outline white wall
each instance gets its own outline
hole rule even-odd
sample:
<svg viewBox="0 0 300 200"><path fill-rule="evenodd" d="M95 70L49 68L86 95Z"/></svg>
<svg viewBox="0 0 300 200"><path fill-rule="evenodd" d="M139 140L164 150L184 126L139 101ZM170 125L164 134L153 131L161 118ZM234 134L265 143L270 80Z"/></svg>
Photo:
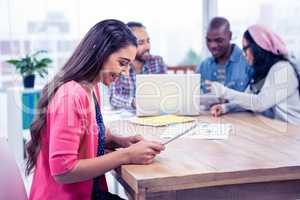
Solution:
<svg viewBox="0 0 300 200"><path fill-rule="evenodd" d="M0 92L0 137L7 137L7 98L6 93L2 92Z"/></svg>

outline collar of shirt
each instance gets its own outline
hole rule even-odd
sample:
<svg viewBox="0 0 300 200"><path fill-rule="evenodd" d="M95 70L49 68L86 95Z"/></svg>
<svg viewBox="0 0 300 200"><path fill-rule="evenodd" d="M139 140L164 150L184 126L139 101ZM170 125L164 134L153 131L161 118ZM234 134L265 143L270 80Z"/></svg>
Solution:
<svg viewBox="0 0 300 200"><path fill-rule="evenodd" d="M237 45L233 44L232 43L233 47L233 50L229 59L231 62L238 62L240 59L241 53L242 55L242 51Z"/></svg>
<svg viewBox="0 0 300 200"><path fill-rule="evenodd" d="M233 44L231 46L233 49L229 58L223 66L227 67L228 66L230 62L238 62L240 59L241 54L241 50L237 45ZM219 66L219 64L215 61L217 60L212 57L214 59L210 60L217 66Z"/></svg>

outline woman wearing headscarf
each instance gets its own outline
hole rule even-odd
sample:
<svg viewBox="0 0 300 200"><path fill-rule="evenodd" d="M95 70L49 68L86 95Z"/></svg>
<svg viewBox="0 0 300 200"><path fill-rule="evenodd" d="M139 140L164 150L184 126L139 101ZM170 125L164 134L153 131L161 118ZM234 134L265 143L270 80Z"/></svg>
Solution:
<svg viewBox="0 0 300 200"><path fill-rule="evenodd" d="M207 86L211 92L215 93L217 97L225 99L229 102L228 103L215 105L211 109L211 113L216 117L234 110L248 110L261 113L266 116L295 124L300 124L300 107L299 84L299 70L295 64L288 58L288 51L283 41L278 35L264 27L259 25L253 25L247 29L243 36L243 50L248 63L253 67L255 71L251 83L245 92L239 92L226 87L216 82L206 81Z"/></svg>

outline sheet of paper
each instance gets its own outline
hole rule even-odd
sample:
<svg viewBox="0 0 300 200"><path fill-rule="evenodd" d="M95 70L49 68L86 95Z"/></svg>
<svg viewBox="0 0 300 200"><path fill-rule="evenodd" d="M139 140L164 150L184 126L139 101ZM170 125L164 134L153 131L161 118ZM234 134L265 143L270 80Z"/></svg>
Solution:
<svg viewBox="0 0 300 200"><path fill-rule="evenodd" d="M164 126L174 124L190 122L195 121L195 118L189 117L180 116L172 115L161 115L163 116L147 117L138 117L129 119L130 122L135 123L140 125L151 126Z"/></svg>
<svg viewBox="0 0 300 200"><path fill-rule="evenodd" d="M191 130L182 137L188 138L201 139L228 139L230 133L233 133L233 126L232 124L212 123L198 123L196 128ZM178 124L176 125L172 125L167 128L161 135L161 139L166 140L175 137L182 132L187 129L192 125L190 124Z"/></svg>
<svg viewBox="0 0 300 200"><path fill-rule="evenodd" d="M135 112L133 110L119 109L105 109L101 111L105 122L108 123L113 121L122 120L129 120L131 118L135 117Z"/></svg>

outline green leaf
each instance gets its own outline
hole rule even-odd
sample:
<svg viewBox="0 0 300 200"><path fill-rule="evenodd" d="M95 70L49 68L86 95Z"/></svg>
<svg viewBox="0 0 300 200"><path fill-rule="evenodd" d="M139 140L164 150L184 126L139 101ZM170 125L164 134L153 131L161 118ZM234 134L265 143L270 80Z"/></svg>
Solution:
<svg viewBox="0 0 300 200"><path fill-rule="evenodd" d="M52 63L52 60L49 58L44 58L40 61L43 63L48 64Z"/></svg>
<svg viewBox="0 0 300 200"><path fill-rule="evenodd" d="M12 60L7 60L6 62L13 65L17 66L19 64L20 60L14 59L10 59Z"/></svg>

